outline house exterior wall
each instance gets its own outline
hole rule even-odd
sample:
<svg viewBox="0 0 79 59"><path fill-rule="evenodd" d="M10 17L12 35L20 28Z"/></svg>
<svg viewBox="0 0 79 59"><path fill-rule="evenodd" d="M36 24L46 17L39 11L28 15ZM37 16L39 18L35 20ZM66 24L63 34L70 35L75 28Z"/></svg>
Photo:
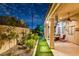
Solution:
<svg viewBox="0 0 79 59"><path fill-rule="evenodd" d="M76 28L79 28L79 21L70 21L72 22L68 22L68 25L67 23L65 32L66 36L66 40L68 40L70 42L77 44L79 44L79 31L76 31Z"/></svg>

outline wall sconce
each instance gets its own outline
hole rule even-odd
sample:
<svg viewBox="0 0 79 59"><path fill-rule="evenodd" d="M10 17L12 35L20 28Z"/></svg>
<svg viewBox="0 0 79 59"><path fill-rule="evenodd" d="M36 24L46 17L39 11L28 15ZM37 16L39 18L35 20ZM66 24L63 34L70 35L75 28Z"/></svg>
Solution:
<svg viewBox="0 0 79 59"><path fill-rule="evenodd" d="M47 19L46 23L49 24L49 21Z"/></svg>

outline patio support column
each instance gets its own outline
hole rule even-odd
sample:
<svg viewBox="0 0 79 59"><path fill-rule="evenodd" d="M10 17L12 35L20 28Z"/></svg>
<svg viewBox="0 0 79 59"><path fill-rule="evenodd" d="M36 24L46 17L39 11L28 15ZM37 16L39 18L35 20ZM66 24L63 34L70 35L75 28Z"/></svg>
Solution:
<svg viewBox="0 0 79 59"><path fill-rule="evenodd" d="M49 21L50 19L50 23L49 32L50 30L49 34L50 44L50 48L54 49L52 48L54 48L54 18L50 18Z"/></svg>
<svg viewBox="0 0 79 59"><path fill-rule="evenodd" d="M46 39L48 39L48 24L46 22L46 27L45 31Z"/></svg>

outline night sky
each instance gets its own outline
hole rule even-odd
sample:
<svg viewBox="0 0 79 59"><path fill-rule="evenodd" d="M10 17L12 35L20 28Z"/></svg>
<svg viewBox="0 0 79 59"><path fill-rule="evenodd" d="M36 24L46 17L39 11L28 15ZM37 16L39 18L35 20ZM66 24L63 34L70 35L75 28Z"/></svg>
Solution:
<svg viewBox="0 0 79 59"><path fill-rule="evenodd" d="M27 4L22 3L24 4L20 3L22 4L13 4L15 3L9 4L7 4L3 3L5 4L0 4L0 16L13 16L17 18L18 19L23 19L29 27L31 30L32 28L32 13L33 15L33 28L37 27L37 25L43 25L44 23L46 13L48 9L49 4L40 4L42 3L33 4L29 3L31 4L25 3Z"/></svg>

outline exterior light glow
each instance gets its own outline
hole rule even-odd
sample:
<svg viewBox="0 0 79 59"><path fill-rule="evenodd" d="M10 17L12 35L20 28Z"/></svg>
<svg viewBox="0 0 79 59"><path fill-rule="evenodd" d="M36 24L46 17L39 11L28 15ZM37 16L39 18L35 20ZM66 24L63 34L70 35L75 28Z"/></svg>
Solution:
<svg viewBox="0 0 79 59"><path fill-rule="evenodd" d="M49 22L50 21L46 21L47 25Z"/></svg>
<svg viewBox="0 0 79 59"><path fill-rule="evenodd" d="M62 18L63 17L58 18L61 20Z"/></svg>

